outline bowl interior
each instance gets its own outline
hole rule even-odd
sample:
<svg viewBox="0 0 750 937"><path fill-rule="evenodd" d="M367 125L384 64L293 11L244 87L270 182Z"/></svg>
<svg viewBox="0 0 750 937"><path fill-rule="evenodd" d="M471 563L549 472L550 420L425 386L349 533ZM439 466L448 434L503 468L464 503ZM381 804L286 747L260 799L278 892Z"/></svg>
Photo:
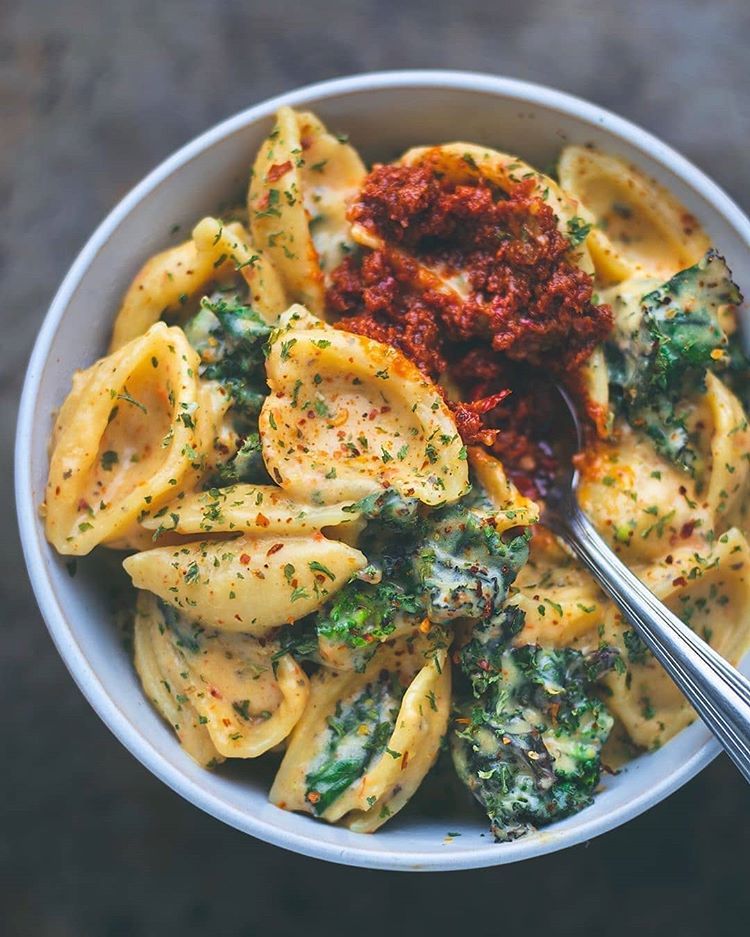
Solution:
<svg viewBox="0 0 750 937"><path fill-rule="evenodd" d="M345 131L367 160L388 159L412 145L463 139L512 152L541 168L549 166L565 143L594 143L626 157L668 186L704 224L741 283L750 284L747 222L729 200L704 177L661 144L622 121L574 99L528 85L488 77L408 73L328 83L259 106L205 134L158 169L114 210L83 251L50 310L32 359L19 424L17 481L22 535L35 591L56 643L83 692L118 737L151 770L201 808L254 835L310 855L368 867L450 869L492 865L533 856L587 839L620 823L659 800L702 767L717 750L707 731L696 723L657 752L640 757L616 777L607 777L593 806L543 832L507 845L492 844L480 810L434 816L412 804L375 836L363 837L279 810L267 803L268 773L247 762L211 774L199 768L182 751L172 733L147 703L111 615L111 583L119 579L111 556L79 560L77 575L72 579L65 562L46 545L36 511L44 493L51 414L68 392L73 369L86 366L104 352L119 299L142 262L152 253L187 236L196 219L243 195L250 164L280 102L315 110L331 129Z"/></svg>

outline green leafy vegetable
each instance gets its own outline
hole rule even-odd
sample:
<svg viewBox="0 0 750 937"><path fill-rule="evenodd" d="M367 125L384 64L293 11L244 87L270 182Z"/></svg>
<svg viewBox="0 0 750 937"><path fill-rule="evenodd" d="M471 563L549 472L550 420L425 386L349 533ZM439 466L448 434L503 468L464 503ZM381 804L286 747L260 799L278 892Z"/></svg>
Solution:
<svg viewBox="0 0 750 937"><path fill-rule="evenodd" d="M326 745L306 777L306 797L317 815L321 814L359 778L363 775L374 758L384 752L393 730L403 694L396 675L383 671L378 678L359 690L353 699L338 702L333 716L329 717Z"/></svg>
<svg viewBox="0 0 750 937"><path fill-rule="evenodd" d="M312 617L308 617L292 624L284 625L278 632L279 649L273 656L273 661L277 660L286 654L291 654L296 660L301 661L307 660L316 663L320 663L318 635Z"/></svg>
<svg viewBox="0 0 750 937"><path fill-rule="evenodd" d="M528 557L528 536L524 534L514 537L506 543L497 532L492 522L493 517L461 501L435 512L429 519L423 539L416 552L413 564L414 573L431 621L444 623L458 618L490 620L503 615L502 608L510 586Z"/></svg>
<svg viewBox="0 0 750 937"><path fill-rule="evenodd" d="M260 453L260 442L258 434L258 416L268 391L265 373L265 347L272 330L252 308L240 302L239 298L219 293L202 299L199 311L185 326L185 334L201 358L201 377L220 382L231 396L232 402L230 413L234 427L242 440L237 454L220 468L218 481L222 483L251 482L261 483L268 480Z"/></svg>
<svg viewBox="0 0 750 937"><path fill-rule="evenodd" d="M602 702L591 694L592 683L613 666L618 653L608 647L587 656L573 649L545 649L533 644L505 650L499 662L495 679L477 701L468 696L458 703L459 714L451 738L453 760L460 778L486 809L494 836L500 841L514 839L533 829L575 812L590 804L601 772L600 752L614 722Z"/></svg>
<svg viewBox="0 0 750 937"><path fill-rule="evenodd" d="M585 241L589 234L592 228L592 224L584 222L584 219L578 216L575 216L567 222L567 236L570 243L571 247L575 247Z"/></svg>
<svg viewBox="0 0 750 937"><path fill-rule="evenodd" d="M466 677L470 680L474 694L478 696L485 692L491 684L500 679L503 662L503 656L512 638L522 630L524 623L524 612L517 606L507 605L490 618L480 621L475 624L468 642L460 650L460 666Z"/></svg>
<svg viewBox="0 0 750 937"><path fill-rule="evenodd" d="M395 630L395 620L398 615L416 616L421 619L424 615L424 607L418 596L407 591L399 584L387 582L372 584L354 580L341 589L317 619L317 632L322 638L354 648L365 647L386 640Z"/></svg>
<svg viewBox="0 0 750 937"><path fill-rule="evenodd" d="M263 482L268 478L262 456L260 436L258 432L251 432L246 437L234 455L224 463L219 466L217 473L219 482L223 485L230 485L242 482Z"/></svg>
<svg viewBox="0 0 750 937"><path fill-rule="evenodd" d="M419 522L418 508L419 504L418 499L401 496L395 489L388 488L381 492L376 492L361 499L350 506L343 508L345 512L356 514L370 520L377 519L381 525L391 528L416 528Z"/></svg>
<svg viewBox="0 0 750 937"><path fill-rule="evenodd" d="M631 425L644 431L651 437L658 451L691 473L695 471L697 457L691 439L682 402L686 395L703 390L706 371L725 371L733 360L738 363L746 360L737 346L730 351L730 342L719 321L720 307L739 304L741 295L723 258L712 250L697 264L678 273L665 284L643 296L637 309L616 309L616 327L606 349L611 393L615 408Z"/></svg>

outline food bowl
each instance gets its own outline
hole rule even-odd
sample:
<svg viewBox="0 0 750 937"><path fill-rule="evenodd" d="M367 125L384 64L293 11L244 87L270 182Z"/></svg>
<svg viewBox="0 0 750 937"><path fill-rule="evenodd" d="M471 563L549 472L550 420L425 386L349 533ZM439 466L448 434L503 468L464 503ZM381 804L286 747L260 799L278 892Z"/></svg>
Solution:
<svg viewBox="0 0 750 937"><path fill-rule="evenodd" d="M408 71L355 76L314 85L259 104L219 124L179 150L136 186L102 222L73 264L52 303L37 340L29 366L20 409L16 455L16 489L21 536L32 585L54 642L80 689L113 733L147 768L200 809L260 839L309 856L369 868L416 870L468 869L512 862L552 852L594 837L645 811L689 780L717 754L718 747L701 723L693 724L659 750L639 757L615 776L606 776L593 806L542 831L508 843L493 843L480 809L460 815L420 809L418 799L375 836L364 836L279 809L268 802L265 773L251 762L209 773L193 762L147 700L110 612L110 576L118 564L91 558L79 563L77 576L70 576L70 565L47 544L37 511L44 494L51 415L69 391L72 370L87 366L105 351L119 298L144 260L241 191L253 155L270 129L275 111L282 105L314 110L331 129L347 131L366 160L390 159L412 145L465 140L509 151L542 168L550 165L564 143L594 144L626 158L667 186L703 224L741 284L750 284L750 221L710 179L662 142L630 123L580 99L536 85L479 74L436 71Z"/></svg>

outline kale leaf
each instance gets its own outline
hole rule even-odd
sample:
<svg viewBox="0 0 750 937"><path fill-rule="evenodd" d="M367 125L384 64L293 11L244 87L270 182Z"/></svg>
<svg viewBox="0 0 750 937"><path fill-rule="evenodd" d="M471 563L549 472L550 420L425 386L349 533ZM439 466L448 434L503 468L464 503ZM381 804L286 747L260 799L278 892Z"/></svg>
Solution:
<svg viewBox="0 0 750 937"><path fill-rule="evenodd" d="M513 580L529 554L526 534L505 541L494 527L491 508L473 493L450 506L431 511L420 509L417 501L389 490L368 496L352 506L352 510L370 520L358 543L371 563L369 572L379 581L351 580L315 615L315 626L320 639L363 652L355 655L355 666L361 669L380 643L395 632L400 622L415 625L425 617L439 625L458 618L499 623L507 617L502 608Z"/></svg>
<svg viewBox="0 0 750 937"><path fill-rule="evenodd" d="M320 663L318 636L312 616L308 616L300 621L285 625L280 628L277 637L279 648L272 656L272 660L276 661L286 654L290 654L298 661L308 661L316 663Z"/></svg>
<svg viewBox="0 0 750 937"><path fill-rule="evenodd" d="M374 645L387 639L396 628L395 619L400 614L420 618L424 617L424 607L419 596L406 590L402 585L391 582L370 583L353 580L340 590L317 618L317 632L320 637L356 648Z"/></svg>
<svg viewBox="0 0 750 937"><path fill-rule="evenodd" d="M393 730L403 694L396 675L383 670L377 678L359 690L354 698L337 702L334 714L329 717L325 745L306 777L306 797L316 815L320 815L358 779L365 773L371 761L385 750Z"/></svg>
<svg viewBox="0 0 750 937"><path fill-rule="evenodd" d="M234 455L218 467L216 481L222 485L232 485L242 482L252 482L261 483L267 479L267 474L263 460L260 433L251 431L242 442Z"/></svg>
<svg viewBox="0 0 750 937"><path fill-rule="evenodd" d="M492 523L492 516L458 502L430 515L423 539L416 551L413 563L413 572L426 605L429 620L442 623L458 618L468 618L475 621L491 620L504 614L502 607L515 577L528 558L528 536L524 533L505 542Z"/></svg>
<svg viewBox="0 0 750 937"><path fill-rule="evenodd" d="M591 693L591 684L616 662L618 652L608 647L587 656L574 649L546 649L533 644L505 649L496 667L496 676L477 700L469 696L459 699L457 719L451 737L453 760L460 778L486 809L494 836L500 841L515 839L530 830L578 811L590 803L601 772L600 752L614 722L603 703ZM462 666L470 666L471 659L463 659Z"/></svg>
<svg viewBox="0 0 750 937"><path fill-rule="evenodd" d="M637 310L626 310L624 315L617 315L615 330L605 347L612 400L616 410L633 426L646 432L662 454L691 473L695 470L696 458L681 402L685 396L703 389L706 371L726 371L732 360L746 360L737 346L733 348L718 319L721 307L739 304L741 295L723 258L711 249L699 263L678 273L666 283L642 297Z"/></svg>
<svg viewBox="0 0 750 937"><path fill-rule="evenodd" d="M459 651L459 661L461 669L470 682L475 696L479 696L500 678L504 655L512 638L523 629L525 616L523 610L513 605L506 605L500 612L491 618L477 622L474 626L469 640Z"/></svg>
<svg viewBox="0 0 750 937"><path fill-rule="evenodd" d="M216 481L222 484L266 481L267 477L260 450L260 441L258 433L258 417L268 391L265 373L265 347L272 330L252 308L242 303L238 297L218 293L202 299L199 311L185 326L185 334L201 358L200 374L203 378L220 382L231 396L232 404L229 414L235 430L242 440L236 454L220 467Z"/></svg>

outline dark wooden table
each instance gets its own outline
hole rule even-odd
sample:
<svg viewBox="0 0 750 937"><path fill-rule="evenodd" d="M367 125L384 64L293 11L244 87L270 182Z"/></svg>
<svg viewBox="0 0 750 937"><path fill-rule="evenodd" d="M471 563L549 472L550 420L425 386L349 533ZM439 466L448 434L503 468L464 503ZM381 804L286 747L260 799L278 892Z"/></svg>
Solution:
<svg viewBox="0 0 750 937"><path fill-rule="evenodd" d="M13 937L139 937L143 935L256 935L424 933L621 935L703 937L747 932L750 903L747 854L750 815L748 789L723 757L672 798L626 827L579 848L520 865L446 877L373 873L314 863L252 840L199 813L152 777L114 740L80 696L52 647L28 587L16 536L11 478L15 410L26 358L54 288L95 224L146 171L197 132L255 101L303 83L352 72L397 67L455 67L507 74L561 87L616 110L673 143L750 208L750 4L745 0L653 0L649 2L460 0L349 2L219 0L0 0L0 318L0 449L4 535L0 544L0 708L3 731L0 753L0 931Z"/></svg>

